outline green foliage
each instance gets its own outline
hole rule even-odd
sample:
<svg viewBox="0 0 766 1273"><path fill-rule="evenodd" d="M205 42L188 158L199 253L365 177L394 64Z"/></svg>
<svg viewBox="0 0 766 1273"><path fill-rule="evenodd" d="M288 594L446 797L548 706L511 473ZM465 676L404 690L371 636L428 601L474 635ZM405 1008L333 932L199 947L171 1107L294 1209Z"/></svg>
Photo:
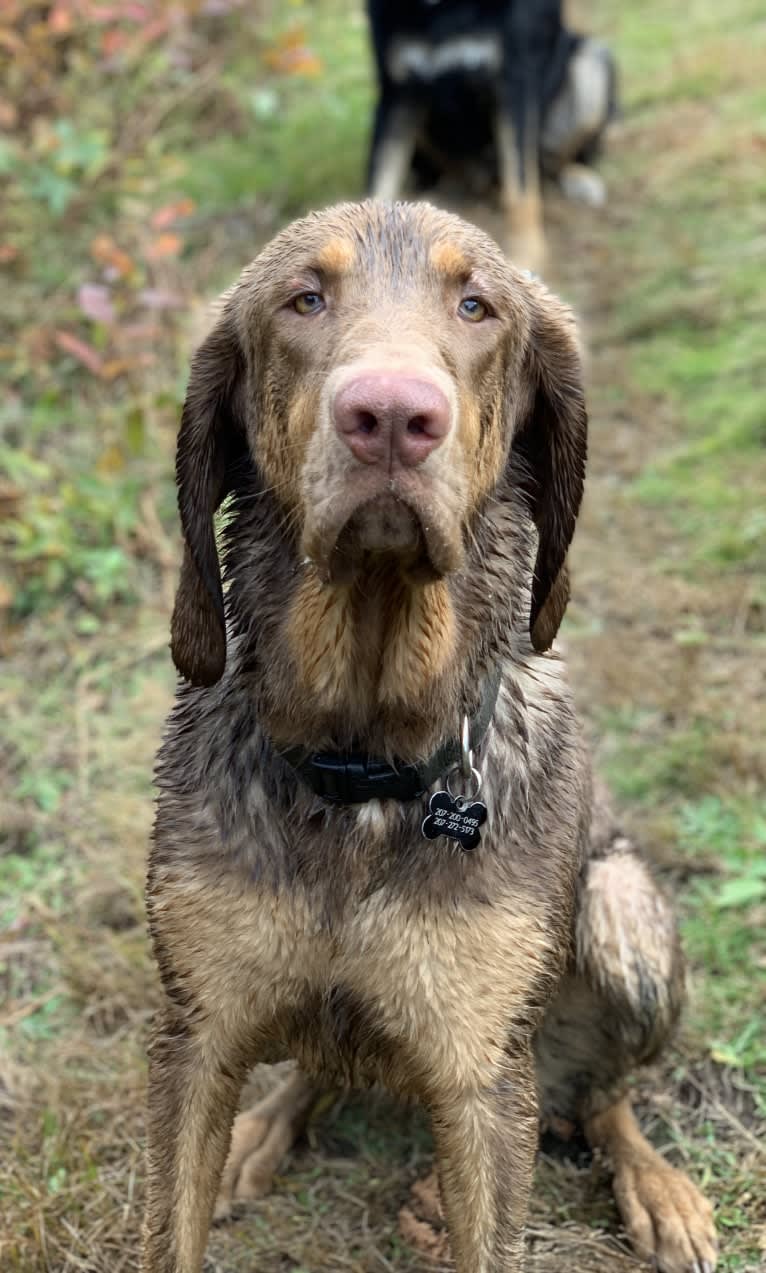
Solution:
<svg viewBox="0 0 766 1273"><path fill-rule="evenodd" d="M11 182L10 197L41 204L53 218L62 218L74 198L101 174L109 159L111 138L105 129L79 130L73 120L59 119L52 124L49 132L39 135L35 154L30 158L27 147L21 142L6 142L0 152L0 176L5 176Z"/></svg>
<svg viewBox="0 0 766 1273"><path fill-rule="evenodd" d="M138 511L139 475L115 489L114 481L96 476L82 475L58 486L54 494L40 493L30 495L24 502L24 516L7 521L2 531L9 545L10 560L18 569L19 588L15 598L15 608L21 615L49 603L54 597L70 595L79 587L81 599L99 609L118 600L128 600L136 594L129 551L120 545L135 528Z"/></svg>

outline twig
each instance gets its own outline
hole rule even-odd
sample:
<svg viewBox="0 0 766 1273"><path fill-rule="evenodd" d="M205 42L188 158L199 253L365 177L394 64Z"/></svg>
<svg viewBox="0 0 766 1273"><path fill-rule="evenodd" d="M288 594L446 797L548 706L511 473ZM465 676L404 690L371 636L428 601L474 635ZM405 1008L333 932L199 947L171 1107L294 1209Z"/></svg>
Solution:
<svg viewBox="0 0 766 1273"><path fill-rule="evenodd" d="M0 1018L0 1028L4 1028L15 1024L33 1014L40 1008L63 992L63 986L58 986L36 998L28 1001Z"/></svg>
<svg viewBox="0 0 766 1273"><path fill-rule="evenodd" d="M687 1073L686 1078L704 1099L739 1133L746 1139L758 1155L766 1159L766 1147L724 1104L699 1082L691 1073Z"/></svg>

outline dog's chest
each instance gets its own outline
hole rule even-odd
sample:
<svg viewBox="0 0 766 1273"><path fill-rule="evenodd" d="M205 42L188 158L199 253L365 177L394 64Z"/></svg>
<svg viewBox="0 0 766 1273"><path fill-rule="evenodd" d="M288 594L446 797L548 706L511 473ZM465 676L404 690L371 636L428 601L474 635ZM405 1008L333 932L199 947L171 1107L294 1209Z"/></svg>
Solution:
<svg viewBox="0 0 766 1273"><path fill-rule="evenodd" d="M399 899L383 889L327 928L306 899L297 894L278 898L254 893L238 905L219 947L220 967L201 970L199 975L217 980L221 1010L236 1017L252 1013L248 1028L261 1039L259 1054L271 1060L293 1056L310 1072L340 1083L363 1084L380 1081L402 1092L421 1094L430 1082L472 1083L493 1070L515 1028L526 1031L532 1005L546 998L558 972L560 954L542 918L520 900L464 906L419 906L417 899Z"/></svg>
<svg viewBox="0 0 766 1273"><path fill-rule="evenodd" d="M502 64L502 44L498 34L486 32L460 34L439 41L413 36L402 36L394 38L387 49L386 58L387 69L394 82L401 84L414 81L426 84L431 83L446 75L473 75L480 72L497 74Z"/></svg>

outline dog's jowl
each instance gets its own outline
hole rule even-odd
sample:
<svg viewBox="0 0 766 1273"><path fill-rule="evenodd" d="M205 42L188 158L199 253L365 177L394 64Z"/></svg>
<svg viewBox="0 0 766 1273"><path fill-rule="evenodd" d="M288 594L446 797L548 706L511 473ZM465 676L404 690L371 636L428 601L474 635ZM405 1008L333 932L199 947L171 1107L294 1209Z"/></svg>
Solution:
<svg viewBox="0 0 766 1273"><path fill-rule="evenodd" d="M660 1050L678 1016L683 977L674 917L634 845L619 832L592 778L561 660L551 648L569 596L566 559L582 495L586 453L586 416L576 333L570 312L537 282L512 268L488 237L431 206L369 202L315 214L281 232L224 296L216 324L194 358L178 443L177 472L185 554L172 626L172 652L182 679L158 762L159 801L147 892L152 937L165 995L151 1044L144 1273L199 1273L211 1217L264 1190L323 1086L382 1084L423 1102L432 1118L442 1196L457 1273L519 1273L540 1119L577 1121L610 1158L622 1216L637 1248L667 1273L699 1273L715 1266L715 1240L708 1206L691 1183L642 1139L624 1091L630 1070ZM293 1059L290 1081L234 1122L243 1081L254 1062ZM214 515L225 499L227 514L217 545Z"/></svg>

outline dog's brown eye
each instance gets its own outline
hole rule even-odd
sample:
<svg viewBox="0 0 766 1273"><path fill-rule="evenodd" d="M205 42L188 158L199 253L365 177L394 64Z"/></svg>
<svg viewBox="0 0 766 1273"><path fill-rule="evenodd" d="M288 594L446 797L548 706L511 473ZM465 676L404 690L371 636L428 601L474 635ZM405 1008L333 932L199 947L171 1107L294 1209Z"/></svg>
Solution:
<svg viewBox="0 0 766 1273"><path fill-rule="evenodd" d="M309 315L319 312L324 306L324 301L322 295L316 292L306 292L295 297L293 301L293 307L300 315Z"/></svg>
<svg viewBox="0 0 766 1273"><path fill-rule="evenodd" d="M467 297L462 300L458 308L458 312L460 316L472 322L479 322L488 316L488 310L485 304L477 298L473 297Z"/></svg>

